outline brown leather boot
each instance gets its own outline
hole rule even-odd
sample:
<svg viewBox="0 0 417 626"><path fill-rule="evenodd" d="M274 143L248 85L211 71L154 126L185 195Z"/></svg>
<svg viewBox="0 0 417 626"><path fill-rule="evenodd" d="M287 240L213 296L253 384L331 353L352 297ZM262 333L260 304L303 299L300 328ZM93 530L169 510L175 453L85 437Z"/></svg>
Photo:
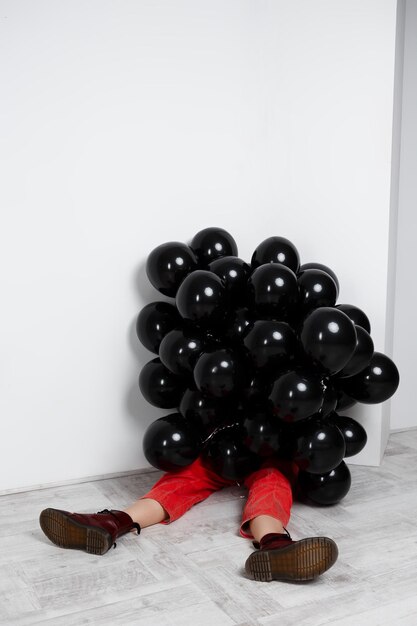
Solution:
<svg viewBox="0 0 417 626"><path fill-rule="evenodd" d="M39 520L41 528L45 534L52 542L60 547L83 550L91 554L101 555L107 552L113 544L116 548L115 539L136 527L138 536L141 529L139 524L134 522L126 512L106 509L95 514L80 514L52 508L47 508L40 513Z"/></svg>
<svg viewBox="0 0 417 626"><path fill-rule="evenodd" d="M270 581L274 580L291 581L303 581L312 580L327 570L336 562L338 555L338 549L336 544L332 539L325 537L316 537L306 538L299 541L293 541L287 531L287 534L270 533L264 536L259 543L253 542L255 547L261 548L251 554L245 564L245 572L257 581Z"/></svg>

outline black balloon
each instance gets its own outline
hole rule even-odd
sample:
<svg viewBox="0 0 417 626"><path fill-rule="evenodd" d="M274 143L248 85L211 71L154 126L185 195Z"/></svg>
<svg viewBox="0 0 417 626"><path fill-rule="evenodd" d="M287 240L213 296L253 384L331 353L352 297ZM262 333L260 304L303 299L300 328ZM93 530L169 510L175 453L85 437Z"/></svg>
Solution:
<svg viewBox="0 0 417 626"><path fill-rule="evenodd" d="M337 373L338 378L353 376L361 371L370 363L374 350L373 340L367 331L361 326L355 325L357 340L356 346L352 356L343 369Z"/></svg>
<svg viewBox="0 0 417 626"><path fill-rule="evenodd" d="M146 400L151 404L160 408L173 408L177 407L184 391L186 384L184 379L174 374L163 365L159 358L155 358L146 364L142 369L139 376L139 386L142 393Z"/></svg>
<svg viewBox="0 0 417 626"><path fill-rule="evenodd" d="M251 266L255 268L268 263L279 263L288 267L295 273L299 270L300 260L298 251L292 242L283 237L273 236L266 239L257 246L252 256L251 262Z"/></svg>
<svg viewBox="0 0 417 626"><path fill-rule="evenodd" d="M316 504L323 505L333 505L337 503L345 497L349 491L351 484L351 475L348 467L343 460L336 468L325 474L314 474L302 471L298 475L298 485L302 495Z"/></svg>
<svg viewBox="0 0 417 626"><path fill-rule="evenodd" d="M357 402L346 394L340 389L337 388L337 398L336 411L342 410L350 408L356 404Z"/></svg>
<svg viewBox="0 0 417 626"><path fill-rule="evenodd" d="M284 367L288 365L294 352L297 340L294 332L287 323L278 321L259 320L255 322L254 326L246 335L243 342L254 365L257 369L266 368L275 370L278 372Z"/></svg>
<svg viewBox="0 0 417 626"><path fill-rule="evenodd" d="M197 459L202 448L202 444L200 435L197 429L191 424L186 421L183 416L177 413L174 413L158 419L151 423L145 432L143 440L143 448L145 456L149 463L155 467L163 471L174 471L190 464Z"/></svg>
<svg viewBox="0 0 417 626"><path fill-rule="evenodd" d="M225 334L227 339L235 343L240 343L240 341L250 330L253 327L254 321L253 315L249 309L245 307L240 307L234 311L226 325Z"/></svg>
<svg viewBox="0 0 417 626"><path fill-rule="evenodd" d="M340 430L344 438L346 446L345 457L350 457L359 453L365 446L367 442L367 433L360 423L348 416L339 415L334 412L327 419Z"/></svg>
<svg viewBox="0 0 417 626"><path fill-rule="evenodd" d="M332 269L325 265L320 263L311 262L300 265L299 272L300 273L305 270L310 269L318 269L323 271L327 273L334 281L336 285L337 289L337 298L339 294L340 288L340 284L338 279L336 275Z"/></svg>
<svg viewBox="0 0 417 626"><path fill-rule="evenodd" d="M203 354L198 360L194 369L194 378L197 388L203 393L220 398L226 398L241 390L245 384L247 375L244 364L237 354L227 349L220 349L212 352Z"/></svg>
<svg viewBox="0 0 417 626"><path fill-rule="evenodd" d="M371 328L369 320L365 313L360 309L354 305L346 304L338 304L336 308L344 312L351 320L354 324L360 326L370 334L371 332Z"/></svg>
<svg viewBox="0 0 417 626"><path fill-rule="evenodd" d="M291 371L284 374L277 379L274 384L269 398L272 404L274 415L287 422L291 423L304 419L313 415L319 411L323 401L323 394L324 390L320 378L312 372L306 371Z"/></svg>
<svg viewBox="0 0 417 626"><path fill-rule="evenodd" d="M245 301L247 280L251 272L250 266L240 258L233 256L227 256L215 260L209 264L209 270L221 278L229 294L231 300L235 303L243 304Z"/></svg>
<svg viewBox="0 0 417 626"><path fill-rule="evenodd" d="M254 471L260 466L261 460L259 456L248 449L243 442L245 435L243 428L240 426L225 428L215 433L206 445L201 455L201 460L204 465L214 472L227 480L236 481L242 480L247 475Z"/></svg>
<svg viewBox="0 0 417 626"><path fill-rule="evenodd" d="M190 422L201 428L204 438L213 432L215 428L230 420L235 408L224 402L219 402L217 398L204 395L201 391L192 389L186 389L179 405L179 412Z"/></svg>
<svg viewBox="0 0 417 626"><path fill-rule="evenodd" d="M300 337L305 353L320 367L330 374L334 374L339 371L348 363L354 352L357 340L354 325L347 315L338 309L330 307L322 307L313 311L306 317L302 326Z"/></svg>
<svg viewBox="0 0 417 626"><path fill-rule="evenodd" d="M228 303L226 290L222 280L218 276L211 272L204 270L196 270L188 275L179 287L176 298L176 302L179 312L184 319L199 324L215 324L224 320L227 312Z"/></svg>
<svg viewBox="0 0 417 626"><path fill-rule="evenodd" d="M265 406L261 404L246 411L243 427L244 436L243 441L247 448L261 457L267 457L273 455L277 458L292 458L294 451L294 442L288 427L283 421L277 420Z"/></svg>
<svg viewBox="0 0 417 626"><path fill-rule="evenodd" d="M320 307L327 307L334 306L337 298L337 287L335 281L328 273L318 269L307 269L298 274L299 298L299 305L304 312Z"/></svg>
<svg viewBox="0 0 417 626"><path fill-rule="evenodd" d="M180 322L181 318L175 306L166 302L152 302L145 306L140 312L137 318L136 327L136 332L139 339L144 346L152 352L158 354L160 344L165 335L176 327Z"/></svg>
<svg viewBox="0 0 417 626"><path fill-rule="evenodd" d="M269 395L272 389L273 380L269 380L269 372L261 371L263 372L257 371L250 379L244 388L241 393L242 403L245 404L248 402L252 404L264 401Z"/></svg>
<svg viewBox="0 0 417 626"><path fill-rule="evenodd" d="M269 263L256 268L248 281L248 298L249 302L256 310L260 316L276 317L278 319L283 319L291 312L297 303L298 297L298 287L296 275L292 270L284 265L277 263Z"/></svg>
<svg viewBox="0 0 417 626"><path fill-rule="evenodd" d="M323 382L324 389L323 402L321 407L319 411L319 416L324 418L333 411L334 411L337 405L338 397L337 391L333 385L328 379L324 379Z"/></svg>
<svg viewBox="0 0 417 626"><path fill-rule="evenodd" d="M365 404L375 404L383 402L390 398L395 392L399 384L399 373L397 367L389 357L379 352L374 352L369 365L359 373L348 378L341 379L340 384L344 392L354 399Z"/></svg>
<svg viewBox="0 0 417 626"><path fill-rule="evenodd" d="M146 273L152 285L163 294L170 297L175 297L178 287L186 276L192 271L197 269L197 259L190 247L180 242L168 242L157 247L149 254L146 265Z"/></svg>
<svg viewBox="0 0 417 626"><path fill-rule="evenodd" d="M189 246L194 252L201 266L205 267L213 261L219 258L227 256L237 256L238 250L236 242L232 236L224 229L213 227L209 227L198 232L193 238Z"/></svg>
<svg viewBox="0 0 417 626"><path fill-rule="evenodd" d="M160 345L159 354L162 363L170 370L174 373L180 375L192 375L195 364L199 357L204 351L208 344L208 341L204 341L198 332L194 329L175 329L166 334Z"/></svg>
<svg viewBox="0 0 417 626"><path fill-rule="evenodd" d="M293 459L301 470L316 474L323 474L329 472L340 464L344 458L346 449L345 440L340 430L333 424L329 422L324 422L316 419L312 419L302 423L302 427L296 439L296 451Z"/></svg>
<svg viewBox="0 0 417 626"><path fill-rule="evenodd" d="M281 432L278 441L278 447L275 452L273 456L274 458L286 460L293 461L294 456L296 448L296 443L294 429L294 425L285 422L281 420L279 420L281 428ZM303 423L299 422L295 424Z"/></svg>

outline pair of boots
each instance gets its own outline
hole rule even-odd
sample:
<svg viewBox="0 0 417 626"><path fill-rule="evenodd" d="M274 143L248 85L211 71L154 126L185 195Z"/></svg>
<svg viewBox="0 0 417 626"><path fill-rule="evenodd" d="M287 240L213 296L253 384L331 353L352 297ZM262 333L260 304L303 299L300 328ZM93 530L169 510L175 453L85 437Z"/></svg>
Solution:
<svg viewBox="0 0 417 626"><path fill-rule="evenodd" d="M330 568L336 561L339 552L334 541L326 537L317 537L307 538L294 542L288 534L271 533L264 536L259 543L254 542L254 546L258 549L250 555L245 564L245 571L252 578L259 581L281 580L298 581L312 580ZM39 520L42 531L55 544L64 548L80 549L92 554L101 555L117 545L115 539L134 529L140 534L141 528L125 511L103 509L95 514L79 514L52 508L47 508L41 512Z"/></svg>

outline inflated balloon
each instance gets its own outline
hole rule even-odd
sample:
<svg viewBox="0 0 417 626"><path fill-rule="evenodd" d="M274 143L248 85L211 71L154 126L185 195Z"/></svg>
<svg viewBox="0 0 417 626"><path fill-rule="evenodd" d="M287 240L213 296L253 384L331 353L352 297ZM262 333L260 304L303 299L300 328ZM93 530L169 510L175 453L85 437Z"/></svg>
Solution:
<svg viewBox="0 0 417 626"><path fill-rule="evenodd" d="M194 252L201 266L205 267L213 261L221 257L230 256L237 256L238 250L236 242L230 233L223 229L214 227L209 227L198 232L193 238L189 246Z"/></svg>
<svg viewBox="0 0 417 626"><path fill-rule="evenodd" d="M334 306L337 298L337 287L335 281L328 273L318 269L308 269L298 273L299 299L299 306L306 312L321 307L327 307Z"/></svg>
<svg viewBox="0 0 417 626"><path fill-rule="evenodd" d="M246 335L242 341L254 365L258 369L268 368L270 370L279 372L285 367L289 365L294 352L297 340L294 332L286 322L275 321L260 320L255 322L254 326Z"/></svg>
<svg viewBox="0 0 417 626"><path fill-rule="evenodd" d="M142 369L139 376L139 386L142 393L146 400L151 404L160 408L176 408L178 405L186 386L185 379L174 374L164 366L159 358L155 358L146 364Z"/></svg>
<svg viewBox="0 0 417 626"><path fill-rule="evenodd" d="M283 319L291 312L297 303L298 299L298 287L296 275L291 269L282 264L276 263L268 263L255 269L248 281L248 301L255 309L260 317L264 316L275 317L278 319Z"/></svg>
<svg viewBox="0 0 417 626"><path fill-rule="evenodd" d="M354 376L340 380L340 384L343 390L351 397L356 400L365 404L375 404L383 402L390 398L395 392L399 384L399 373L397 367L390 358L379 352L374 352L369 365L359 373Z"/></svg>
<svg viewBox="0 0 417 626"><path fill-rule="evenodd" d="M194 378L197 388L204 393L219 398L227 398L241 390L245 384L247 376L244 364L237 354L229 350L223 349L203 354L198 360L194 369Z"/></svg>
<svg viewBox="0 0 417 626"><path fill-rule="evenodd" d="M175 306L166 302L152 302L145 306L138 315L136 325L136 332L139 339L144 346L152 352L158 354L160 344L165 335L176 327L180 322L181 318Z"/></svg>
<svg viewBox="0 0 417 626"><path fill-rule="evenodd" d="M178 287L186 276L192 271L197 269L197 259L191 248L183 243L177 242L168 242L157 247L149 254L146 265L146 273L152 285L163 294L170 297L175 297Z"/></svg>
<svg viewBox="0 0 417 626"><path fill-rule="evenodd" d="M339 388L336 387L337 393L337 400L336 409L334 410L338 411L350 408L356 404L357 402L356 400L350 397L346 394Z"/></svg>
<svg viewBox="0 0 417 626"><path fill-rule="evenodd" d="M244 478L248 474L258 469L261 463L261 458L256 454L248 449L243 442L245 435L243 428L239 426L234 427L225 428L215 433L203 450L201 457L202 464L223 478L234 481L238 481Z"/></svg>
<svg viewBox="0 0 417 626"><path fill-rule="evenodd" d="M247 280L251 272L250 266L243 260L235 256L225 256L210 263L208 269L222 279L232 301L237 304L245 302L246 296L246 290Z"/></svg>
<svg viewBox="0 0 417 626"><path fill-rule="evenodd" d="M338 466L342 461L345 455L346 448L344 436L335 424L314 419L303 422L301 431L297 437L296 442L296 451L293 459L301 470L316 474L325 474Z"/></svg>
<svg viewBox="0 0 417 626"><path fill-rule="evenodd" d="M143 440L143 448L144 454L149 463L155 467L163 471L174 471L190 464L198 458L202 448L202 444L200 434L196 428L181 415L176 412L167 416L159 418L150 424L145 432Z"/></svg>
<svg viewBox="0 0 417 626"><path fill-rule="evenodd" d="M282 421L280 421L281 429L281 433L278 439L278 447L273 456L273 458L281 459L289 461L293 461L296 449L296 444L294 430L294 425L292 425Z"/></svg>
<svg viewBox="0 0 417 626"><path fill-rule="evenodd" d="M204 270L196 270L189 274L182 282L177 292L176 303L180 315L186 320L200 324L214 324L222 322L226 316L228 304L228 299L226 290L223 282L218 276L211 272Z"/></svg>
<svg viewBox="0 0 417 626"><path fill-rule="evenodd" d="M318 412L323 402L323 388L321 380L314 372L302 371L291 371L284 374L277 379L274 384L269 398L272 404L274 415L289 423L295 422L311 416Z"/></svg>
<svg viewBox="0 0 417 626"><path fill-rule="evenodd" d="M348 467L343 460L339 465L328 473L320 474L314 474L303 471L298 474L298 484L302 495L316 504L323 505L333 505L339 502L346 496L350 489L351 483L351 475Z"/></svg>
<svg viewBox="0 0 417 626"><path fill-rule="evenodd" d="M179 405L179 411L187 421L196 425L200 425L200 430L204 438L208 436L218 427L230 420L233 408L227 402L219 403L215 397L211 397L204 395L201 391L192 389L186 389Z"/></svg>
<svg viewBox="0 0 417 626"><path fill-rule="evenodd" d="M318 412L320 417L324 418L333 411L334 411L337 405L338 399L338 395L337 391L329 379L323 379L322 383L324 387L323 403L321 407Z"/></svg>
<svg viewBox="0 0 417 626"><path fill-rule="evenodd" d="M172 372L179 375L192 375L195 364L199 357L210 344L209 340L204 340L199 332L194 329L175 329L167 333L161 342L159 350L159 356L163 364Z"/></svg>
<svg viewBox="0 0 417 626"><path fill-rule="evenodd" d="M240 396L242 403L245 407L248 403L252 406L263 401L264 405L269 403L264 401L269 395L272 389L273 382L272 378L270 381L268 374L271 372L266 372L263 370L255 373L250 379L241 392Z"/></svg>
<svg viewBox="0 0 417 626"><path fill-rule="evenodd" d="M355 325L357 340L356 346L352 356L343 369L338 372L337 376L340 378L352 376L360 372L370 363L374 350L374 346L373 341L368 332L361 326Z"/></svg>
<svg viewBox="0 0 417 626"><path fill-rule="evenodd" d="M334 412L328 416L328 421L336 426L341 432L344 438L346 447L345 457L350 457L359 453L365 446L367 442L367 433L361 424L352 418L347 416L339 415Z"/></svg>
<svg viewBox="0 0 417 626"><path fill-rule="evenodd" d="M306 353L316 365L321 366L328 374L334 374L338 372L348 363L354 352L357 341L355 326L346 314L336 308L328 307L320 307L312 312L305 318L300 335L301 342Z"/></svg>
<svg viewBox="0 0 417 626"><path fill-rule="evenodd" d="M226 324L225 335L229 341L240 344L241 341L253 326L255 321L252 313L247 307L242 307L235 310L229 320Z"/></svg>
<svg viewBox="0 0 417 626"><path fill-rule="evenodd" d="M351 320L354 324L360 326L369 333L371 333L371 328L369 320L365 313L360 309L354 305L346 304L338 304L336 308L344 312Z"/></svg>
<svg viewBox="0 0 417 626"><path fill-rule="evenodd" d="M280 263L290 268L295 274L299 271L300 259L298 251L292 242L283 237L273 236L266 239L257 246L252 256L251 263L252 269L268 263Z"/></svg>
<svg viewBox="0 0 417 626"><path fill-rule="evenodd" d="M271 412L266 410L262 405L255 406L247 413L243 423L243 428L244 436L243 441L247 448L261 457L273 456L277 458L292 458L294 453L294 441L285 422L275 419Z"/></svg>
<svg viewBox="0 0 417 626"><path fill-rule="evenodd" d="M305 270L310 269L318 269L323 271L330 275L334 281L336 285L337 289L337 295L336 300L339 295L340 288L340 284L338 279L336 275L332 269L325 265L320 263L311 262L307 263L301 265L298 273L300 273Z"/></svg>

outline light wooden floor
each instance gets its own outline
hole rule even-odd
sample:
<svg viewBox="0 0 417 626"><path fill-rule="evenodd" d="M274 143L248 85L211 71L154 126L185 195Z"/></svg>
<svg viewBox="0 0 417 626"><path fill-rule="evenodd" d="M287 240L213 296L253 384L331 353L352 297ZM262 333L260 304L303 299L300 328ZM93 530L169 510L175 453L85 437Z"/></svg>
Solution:
<svg viewBox="0 0 417 626"><path fill-rule="evenodd" d="M138 538L132 532L118 539L116 547L101 557L55 547L43 534L38 525L39 512L48 506L79 512L95 512L104 508L124 508L147 490L161 473L155 472L2 496L0 502L0 623L8 626L38 624L53 626L91 625L182 626L253 625L278 626L417 625L417 431L392 434L381 468L351 467L353 482L351 491L341 504L330 508L313 508L295 503L289 529L295 539L310 535L329 535L339 545L339 560L333 568L315 582L299 584L254 582L244 577L243 564L253 549L251 542L237 535L245 490L235 486L217 493L194 507L181 519L168 526L159 525L145 529Z"/></svg>

